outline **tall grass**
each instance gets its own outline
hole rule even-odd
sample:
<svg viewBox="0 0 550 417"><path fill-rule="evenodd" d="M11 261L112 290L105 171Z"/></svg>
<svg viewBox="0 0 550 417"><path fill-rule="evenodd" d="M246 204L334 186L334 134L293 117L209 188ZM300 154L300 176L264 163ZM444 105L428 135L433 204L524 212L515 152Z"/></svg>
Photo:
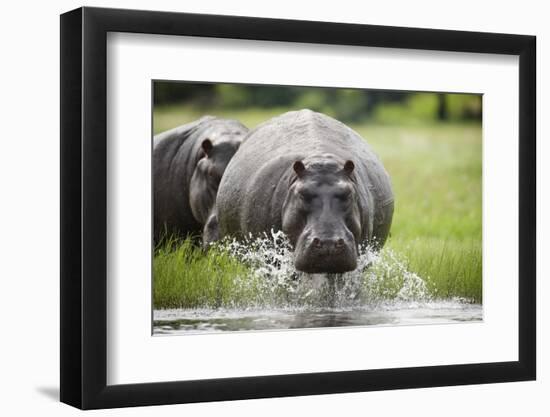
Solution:
<svg viewBox="0 0 550 417"><path fill-rule="evenodd" d="M423 278L432 296L436 298L446 298L457 297L478 303L482 301L482 250L480 241L473 240L467 241L432 238L418 238L411 240L395 240L389 243L387 247L400 254L407 269L414 272Z"/></svg>
<svg viewBox="0 0 550 417"><path fill-rule="evenodd" d="M208 307L212 308L243 305L253 300L256 295L253 285L239 286L238 280L249 275L247 267L228 254L215 248L205 254L203 250L196 246L191 238L181 241L169 240L155 251L153 267L154 284L153 301L155 307L169 307L173 308L186 307Z"/></svg>

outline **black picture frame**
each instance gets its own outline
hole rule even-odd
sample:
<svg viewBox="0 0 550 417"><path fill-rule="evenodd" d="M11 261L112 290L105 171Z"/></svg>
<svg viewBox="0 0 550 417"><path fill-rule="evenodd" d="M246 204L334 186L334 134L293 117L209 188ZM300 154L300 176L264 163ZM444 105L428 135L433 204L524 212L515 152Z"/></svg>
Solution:
<svg viewBox="0 0 550 417"><path fill-rule="evenodd" d="M536 378L536 93L536 38L532 36L303 21L226 16L95 8L83 7L61 15L61 261L61 374L61 401L79 408L88 409L275 397L532 380ZM107 385L107 310L106 259L107 227L106 42L107 32L120 32L328 44L515 55L519 56L519 243L519 356L518 361L489 363L264 376L120 385Z"/></svg>

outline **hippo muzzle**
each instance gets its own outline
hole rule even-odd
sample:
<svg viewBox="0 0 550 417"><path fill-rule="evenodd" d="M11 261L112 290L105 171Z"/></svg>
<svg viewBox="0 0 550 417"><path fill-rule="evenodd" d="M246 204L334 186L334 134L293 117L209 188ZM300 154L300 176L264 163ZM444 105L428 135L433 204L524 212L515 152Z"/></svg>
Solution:
<svg viewBox="0 0 550 417"><path fill-rule="evenodd" d="M351 271L357 268L357 261L358 255L354 237L349 231L345 230L339 233L306 233L298 239L295 251L295 266L297 270L308 273L342 273Z"/></svg>

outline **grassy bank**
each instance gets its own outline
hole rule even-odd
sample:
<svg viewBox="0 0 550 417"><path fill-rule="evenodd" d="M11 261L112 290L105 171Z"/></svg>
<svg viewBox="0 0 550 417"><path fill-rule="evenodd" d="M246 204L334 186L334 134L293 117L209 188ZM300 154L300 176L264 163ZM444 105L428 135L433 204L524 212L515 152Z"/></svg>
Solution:
<svg viewBox="0 0 550 417"><path fill-rule="evenodd" d="M482 297L481 148L481 127L477 124L388 125L364 123L350 126L365 138L379 155L391 177L395 195L395 211L391 234L385 249L399 255L410 271L416 273L424 279L432 295L444 298L457 296L480 302ZM157 252L154 261L154 303L156 308L229 305L233 299L238 304L253 296L254 284L243 289L233 277L245 274L246 267L224 253L213 251L206 256L186 242L182 247L165 246ZM153 129L156 133L196 119L203 114L174 106L155 108ZM211 112L216 115L238 119L251 128L273 116L282 113L283 109Z"/></svg>

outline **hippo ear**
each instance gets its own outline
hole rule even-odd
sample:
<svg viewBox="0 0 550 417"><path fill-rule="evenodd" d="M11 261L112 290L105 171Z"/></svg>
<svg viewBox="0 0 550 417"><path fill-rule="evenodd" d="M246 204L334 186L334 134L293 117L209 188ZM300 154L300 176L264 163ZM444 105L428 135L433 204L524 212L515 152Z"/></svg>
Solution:
<svg viewBox="0 0 550 417"><path fill-rule="evenodd" d="M305 166L302 161L296 161L295 163L294 161L293 168L294 170L298 176L299 177L300 177L304 174L306 169Z"/></svg>
<svg viewBox="0 0 550 417"><path fill-rule="evenodd" d="M351 160L347 160L344 165L344 172L348 175L350 175L353 171L355 167L354 163Z"/></svg>
<svg viewBox="0 0 550 417"><path fill-rule="evenodd" d="M211 151L213 147L213 145L210 139L206 139L202 142L201 146L206 155L208 155Z"/></svg>

